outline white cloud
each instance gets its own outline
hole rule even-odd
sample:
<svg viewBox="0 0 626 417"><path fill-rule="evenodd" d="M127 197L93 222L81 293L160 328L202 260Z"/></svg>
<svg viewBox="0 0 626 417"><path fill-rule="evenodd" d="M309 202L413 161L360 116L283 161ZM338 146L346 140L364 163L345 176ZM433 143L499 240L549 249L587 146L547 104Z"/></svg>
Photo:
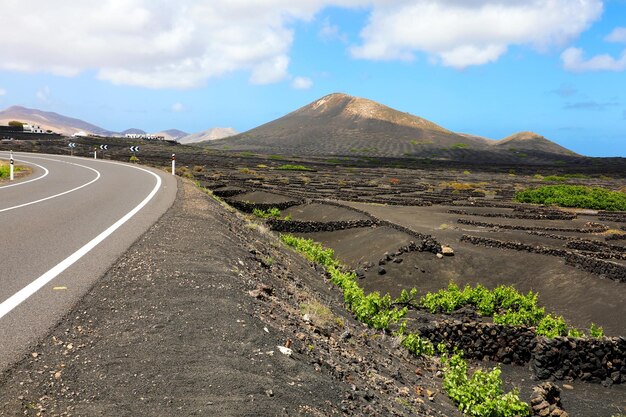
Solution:
<svg viewBox="0 0 626 417"><path fill-rule="evenodd" d="M285 55L280 55L271 59L256 66L253 70L249 81L254 84L269 84L281 81L286 78L288 74L287 70L289 62L289 58Z"/></svg>
<svg viewBox="0 0 626 417"><path fill-rule="evenodd" d="M310 78L304 77L295 77L292 82L292 88L300 90L306 90L311 88L313 84L313 82Z"/></svg>
<svg viewBox="0 0 626 417"><path fill-rule="evenodd" d="M339 26L331 24L329 19L325 18L322 22L318 35L322 40L327 41L339 41L344 43L348 42L348 38L346 34L342 33Z"/></svg>
<svg viewBox="0 0 626 417"><path fill-rule="evenodd" d="M295 20L310 20L326 1L322 0L289 1L285 0L182 0L177 2L166 0L110 0L77 2L72 0L31 0L28 6L37 13L23 13L23 3L11 0L3 4L3 11L0 15L0 54L12 58L0 60L0 69L34 72L42 71L65 76L73 76L87 70L94 70L99 79L122 85L131 85L152 88L192 88L204 85L207 80L240 70L248 71L251 75L251 82L261 84L288 79L288 54L294 37L288 26Z"/></svg>
<svg viewBox="0 0 626 417"><path fill-rule="evenodd" d="M601 15L604 6L600 0L415 0L399 0L377 3L372 13L368 24L361 33L363 44L351 49L353 57L380 60L413 60L416 52L424 52L438 60L444 65L459 68L493 62L503 55L511 45L529 45L542 51L553 45L561 45L576 37Z"/></svg>
<svg viewBox="0 0 626 417"><path fill-rule="evenodd" d="M176 112L177 113L185 111L186 108L185 107L182 103L178 102L172 105L171 110L172 112Z"/></svg>
<svg viewBox="0 0 626 417"><path fill-rule="evenodd" d="M609 42L615 42L626 43L626 27L616 27L610 34L605 37L605 40Z"/></svg>
<svg viewBox="0 0 626 417"><path fill-rule="evenodd" d="M353 56L368 59L412 59L417 52L424 52L445 65L461 68L495 61L512 45L522 44L542 48L568 41L577 36L599 16L602 10L602 0L264 0L111 0L91 1L55 0L29 0L29 9L37 13L23 13L23 2L9 0L4 2L0 22L0 54L5 58L0 61L0 69L33 72L43 71L63 76L74 76L87 70L94 71L98 78L115 84L157 88L193 88L204 85L209 80L237 71L247 71L253 84L273 83L290 79L289 70L290 50L293 44L293 26L296 21L311 21L319 11L329 6L365 8L371 15L361 34L362 44L352 49ZM322 24L320 36L344 38L339 29L328 22Z"/></svg>
<svg viewBox="0 0 626 417"><path fill-rule="evenodd" d="M582 49L578 48L568 48L561 54L561 58L563 65L566 70L576 72L599 71L613 71L617 72L626 70L626 50L624 50L619 58L615 58L607 54L596 55L588 59L584 59L584 53Z"/></svg>
<svg viewBox="0 0 626 417"><path fill-rule="evenodd" d="M41 88L36 92L36 98L40 101L44 103L48 103L50 102L51 92L49 86L45 86Z"/></svg>

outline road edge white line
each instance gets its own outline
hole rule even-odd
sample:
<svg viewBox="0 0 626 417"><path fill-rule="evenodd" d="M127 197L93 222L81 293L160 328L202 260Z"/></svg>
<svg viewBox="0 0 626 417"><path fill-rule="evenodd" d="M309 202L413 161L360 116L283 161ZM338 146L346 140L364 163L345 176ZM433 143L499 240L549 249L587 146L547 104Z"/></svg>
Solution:
<svg viewBox="0 0 626 417"><path fill-rule="evenodd" d="M123 225L148 204L157 193L161 187L162 181L161 177L155 173L146 169L138 167L132 167L148 173L157 179L157 183L150 193L142 202L112 225L93 239L64 260L0 304L0 319L10 312L19 305L60 274L79 260Z"/></svg>
<svg viewBox="0 0 626 417"><path fill-rule="evenodd" d="M36 166L44 170L45 172L44 174L36 178L24 181L20 181L16 183L2 186L0 186L0 189L3 189L22 185L43 179L44 178L49 174L49 170L42 166L38 164L28 161L15 159L15 161L22 162ZM0 158L0 159L4 159L5 158Z"/></svg>
<svg viewBox="0 0 626 417"><path fill-rule="evenodd" d="M0 209L0 213L24 207L35 204L65 195L74 192L92 184L100 179L101 173L97 170L93 168L83 165L61 161L57 161L60 162L65 163L88 169L97 173L96 178L87 183L69 190L50 196L41 199L2 209Z"/></svg>

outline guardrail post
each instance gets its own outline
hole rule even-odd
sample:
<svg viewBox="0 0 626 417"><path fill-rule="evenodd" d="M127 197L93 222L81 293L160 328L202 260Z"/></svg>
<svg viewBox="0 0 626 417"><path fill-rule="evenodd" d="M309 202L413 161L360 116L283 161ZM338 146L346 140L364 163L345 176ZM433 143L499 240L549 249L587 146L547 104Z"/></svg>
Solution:
<svg viewBox="0 0 626 417"><path fill-rule="evenodd" d="M176 159L175 153L173 153L171 159L172 157L172 175L175 175L175 171Z"/></svg>

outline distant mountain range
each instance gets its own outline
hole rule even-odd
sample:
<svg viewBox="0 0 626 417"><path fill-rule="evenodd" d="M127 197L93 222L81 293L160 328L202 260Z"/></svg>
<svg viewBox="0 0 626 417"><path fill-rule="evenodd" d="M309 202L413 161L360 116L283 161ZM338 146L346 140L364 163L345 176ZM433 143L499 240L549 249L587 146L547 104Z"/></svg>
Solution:
<svg viewBox="0 0 626 417"><path fill-rule="evenodd" d="M229 149L293 155L361 155L399 157L408 156L444 157L456 154L466 156L473 151L490 154L497 153L500 160L504 156L513 160L533 154L545 154L575 156L573 152L535 133L523 132L498 141L472 135L453 132L426 119L390 108L374 101L338 93L334 93L321 98L287 115L246 132L223 139L210 142L206 146Z"/></svg>
<svg viewBox="0 0 626 417"><path fill-rule="evenodd" d="M52 112L47 112L35 109L31 109L19 106L12 106L0 112L0 125L6 125L11 121L17 121L41 126L43 129L48 130L68 136L81 132L103 136L123 136L127 134L146 134L147 132L141 129L136 128L132 128L119 132L114 132L75 118L65 116ZM200 137L203 140L222 138L229 135L238 133L230 128L214 128L209 130L190 135L186 132L176 129L171 129L153 133L156 135L163 136L168 140L177 140L183 143L189 143L196 142Z"/></svg>
<svg viewBox="0 0 626 417"><path fill-rule="evenodd" d="M418 116L396 110L371 100L355 97L340 93L334 93L321 98L280 118L240 134L231 128L214 128L191 134L175 129L153 133L184 144L200 143L205 146L223 149L258 152L271 154L412 157L493 160L512 162L525 162L519 158L539 158L544 160L561 156L576 157L575 153L535 133L521 132L500 140L493 140L478 136L454 132ZM144 130L133 128L117 133L80 120L54 113L14 106L0 112L0 125L4 125L13 120L39 125L43 128L69 136L79 132L107 136L123 136L130 133L145 134Z"/></svg>
<svg viewBox="0 0 626 417"><path fill-rule="evenodd" d="M212 128L207 130L193 134L187 135L179 139L179 142L185 144L198 143L202 142L211 141L224 138L231 136L236 135L238 132L231 128Z"/></svg>
<svg viewBox="0 0 626 417"><path fill-rule="evenodd" d="M51 130L57 133L70 136L81 131L98 135L109 136L113 134L113 132L94 125L81 120L65 116L52 112L48 112L17 106L12 106L5 110L0 112L0 125L6 125L11 121L19 121L25 123L38 125L47 130Z"/></svg>

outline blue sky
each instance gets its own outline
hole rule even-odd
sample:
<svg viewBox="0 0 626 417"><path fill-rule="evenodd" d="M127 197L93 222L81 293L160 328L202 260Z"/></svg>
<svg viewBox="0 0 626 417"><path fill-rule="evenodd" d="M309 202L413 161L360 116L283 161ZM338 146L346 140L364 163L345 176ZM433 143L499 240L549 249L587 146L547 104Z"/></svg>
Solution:
<svg viewBox="0 0 626 417"><path fill-rule="evenodd" d="M0 108L17 105L53 111L118 131L133 127L153 132L175 127L192 133L212 127L232 127L241 132L269 121L334 91L371 99L430 120L452 130L498 139L523 130L532 130L579 153L594 156L626 156L626 0L302 0L298 2L283 0L205 0L155 1L141 0L85 2L28 0L30 13L21 13L25 2L9 0L0 22L2 61L0 65Z"/></svg>

